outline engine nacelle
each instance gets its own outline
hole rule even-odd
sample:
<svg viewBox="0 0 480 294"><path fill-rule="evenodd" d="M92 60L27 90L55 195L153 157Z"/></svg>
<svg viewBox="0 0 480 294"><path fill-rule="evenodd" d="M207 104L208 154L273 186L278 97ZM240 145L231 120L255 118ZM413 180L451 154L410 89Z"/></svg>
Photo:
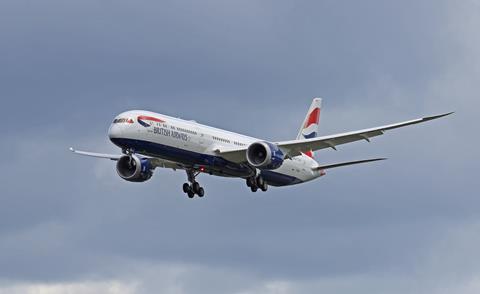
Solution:
<svg viewBox="0 0 480 294"><path fill-rule="evenodd" d="M250 145L247 150L247 160L249 164L257 168L262 169L271 170L279 168L283 164L284 158L283 152L279 149L277 145L267 142L257 142Z"/></svg>
<svg viewBox="0 0 480 294"><path fill-rule="evenodd" d="M119 176L123 179L130 182L144 182L150 179L153 175L152 168L150 162L146 159L142 159L137 156L133 154L134 155L125 155L120 158L117 162L116 169Z"/></svg>

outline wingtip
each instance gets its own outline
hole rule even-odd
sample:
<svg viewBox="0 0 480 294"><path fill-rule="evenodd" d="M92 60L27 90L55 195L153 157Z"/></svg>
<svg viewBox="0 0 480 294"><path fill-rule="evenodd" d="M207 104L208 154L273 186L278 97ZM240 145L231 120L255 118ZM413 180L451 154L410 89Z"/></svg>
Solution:
<svg viewBox="0 0 480 294"><path fill-rule="evenodd" d="M389 159L387 158L375 158L373 159L365 160L365 162L370 162L383 161Z"/></svg>
<svg viewBox="0 0 480 294"><path fill-rule="evenodd" d="M451 115L455 113L453 110L452 112L444 113L445 114L436 115L424 118L424 120L432 120L444 117Z"/></svg>
<svg viewBox="0 0 480 294"><path fill-rule="evenodd" d="M72 147L71 147L68 149L72 152L75 152L75 149Z"/></svg>
<svg viewBox="0 0 480 294"><path fill-rule="evenodd" d="M448 116L456 113L454 112L456 111L451 111L453 112L449 112L441 115L438 117L443 117Z"/></svg>

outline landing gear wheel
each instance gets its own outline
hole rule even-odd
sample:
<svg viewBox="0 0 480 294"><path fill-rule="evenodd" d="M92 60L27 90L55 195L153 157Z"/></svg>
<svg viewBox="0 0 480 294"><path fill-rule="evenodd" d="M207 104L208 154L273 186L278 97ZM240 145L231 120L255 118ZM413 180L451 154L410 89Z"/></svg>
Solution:
<svg viewBox="0 0 480 294"><path fill-rule="evenodd" d="M188 183L184 183L183 186L183 191L184 193L188 193L190 190L190 185Z"/></svg>
<svg viewBox="0 0 480 294"><path fill-rule="evenodd" d="M262 186L260 186L260 189L264 192L266 192L268 190L268 186L267 182L264 181Z"/></svg>
<svg viewBox="0 0 480 294"><path fill-rule="evenodd" d="M252 192L255 192L253 193L257 192L258 188L259 187L253 186L251 187L250 187Z"/></svg>
<svg viewBox="0 0 480 294"><path fill-rule="evenodd" d="M198 182L194 182L192 185L192 189L195 194L199 194L199 192L200 188L201 188L199 183Z"/></svg>
<svg viewBox="0 0 480 294"><path fill-rule="evenodd" d="M200 196L198 197L202 197L206 194L204 190L196 180L196 178L201 172L201 170L197 170L192 168L186 170L187 175L189 183L185 183L183 186L183 191L187 194L189 198L193 198L196 195Z"/></svg>
<svg viewBox="0 0 480 294"><path fill-rule="evenodd" d="M256 182L258 183L256 183L258 187L262 187L263 186L265 182L263 178L264 177L258 176Z"/></svg>
<svg viewBox="0 0 480 294"><path fill-rule="evenodd" d="M247 182L247 186L250 187L256 186L256 182L255 178L251 177L249 178L248 178L246 182Z"/></svg>

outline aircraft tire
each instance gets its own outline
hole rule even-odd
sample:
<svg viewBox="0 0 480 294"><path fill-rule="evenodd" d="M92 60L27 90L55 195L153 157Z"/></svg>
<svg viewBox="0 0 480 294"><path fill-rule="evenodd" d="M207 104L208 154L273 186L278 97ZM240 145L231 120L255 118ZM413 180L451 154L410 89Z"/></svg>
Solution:
<svg viewBox="0 0 480 294"><path fill-rule="evenodd" d="M252 177L251 177L247 179L247 186L250 187L256 186L256 179Z"/></svg>
<svg viewBox="0 0 480 294"><path fill-rule="evenodd" d="M197 195L200 197L204 197L205 193L203 186L202 188L201 186L198 190Z"/></svg>
<svg viewBox="0 0 480 294"><path fill-rule="evenodd" d="M198 182L194 182L192 185L192 189L194 193L198 195L199 193L199 191L201 187L199 183Z"/></svg>
<svg viewBox="0 0 480 294"><path fill-rule="evenodd" d="M258 176L256 181L258 182L256 183L258 187L263 187L263 186L265 182L263 178L264 177Z"/></svg>
<svg viewBox="0 0 480 294"><path fill-rule="evenodd" d="M184 183L183 186L183 191L184 193L188 193L190 190L190 185L188 183Z"/></svg>
<svg viewBox="0 0 480 294"><path fill-rule="evenodd" d="M189 191L188 190L187 195L189 198L193 198L195 194L193 191Z"/></svg>
<svg viewBox="0 0 480 294"><path fill-rule="evenodd" d="M266 192L268 190L268 186L267 182L264 181L262 186L259 188L264 192Z"/></svg>

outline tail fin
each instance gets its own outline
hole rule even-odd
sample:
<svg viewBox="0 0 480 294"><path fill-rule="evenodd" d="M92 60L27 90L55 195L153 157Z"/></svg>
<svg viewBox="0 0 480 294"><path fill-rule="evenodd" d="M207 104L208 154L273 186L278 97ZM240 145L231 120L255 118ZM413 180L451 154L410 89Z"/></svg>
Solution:
<svg viewBox="0 0 480 294"><path fill-rule="evenodd" d="M314 98L306 116L300 128L299 132L297 136L297 140L307 139L314 138L318 136L320 115L322 104L322 98ZM311 157L314 155L312 151L305 153L305 154Z"/></svg>
<svg viewBox="0 0 480 294"><path fill-rule="evenodd" d="M297 136L297 140L315 138L318 134L319 122L322 100L321 98L314 98L306 116L302 124L299 132Z"/></svg>

